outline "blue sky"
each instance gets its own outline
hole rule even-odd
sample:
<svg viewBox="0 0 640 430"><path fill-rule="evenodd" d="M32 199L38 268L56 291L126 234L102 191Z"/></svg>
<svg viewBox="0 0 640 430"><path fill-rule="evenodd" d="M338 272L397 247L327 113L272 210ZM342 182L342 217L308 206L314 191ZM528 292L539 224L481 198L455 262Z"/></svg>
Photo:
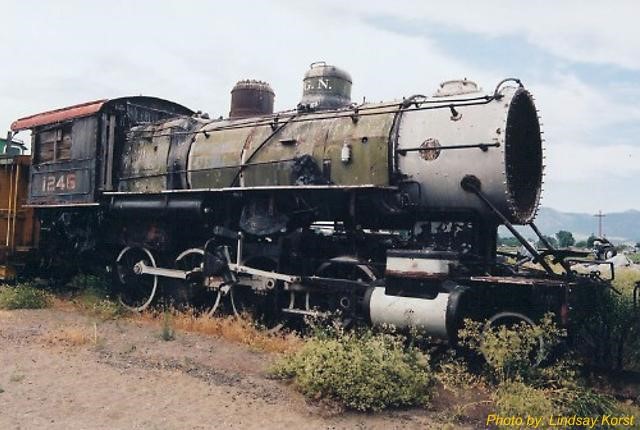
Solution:
<svg viewBox="0 0 640 430"><path fill-rule="evenodd" d="M416 93L431 94L442 80L465 77L476 81L488 92L504 76L519 76L536 97L545 131L547 166L543 204L565 211L620 211L640 207L640 193L635 189L640 175L640 147L637 136L640 131L640 27L636 23L640 8L635 2L547 1L510 2L502 1L351 1L325 0L321 2L280 1L250 2L115 0L105 4L75 0L38 3L3 1L3 24L0 28L0 53L8 66L0 68L0 129L18 117L44 110L95 99L134 94L158 95L216 115L228 113L229 90L237 80L247 78L268 80L276 92L276 108L294 107L300 96L302 75L310 62L324 60L347 69L354 78L353 99L389 100Z"/></svg>

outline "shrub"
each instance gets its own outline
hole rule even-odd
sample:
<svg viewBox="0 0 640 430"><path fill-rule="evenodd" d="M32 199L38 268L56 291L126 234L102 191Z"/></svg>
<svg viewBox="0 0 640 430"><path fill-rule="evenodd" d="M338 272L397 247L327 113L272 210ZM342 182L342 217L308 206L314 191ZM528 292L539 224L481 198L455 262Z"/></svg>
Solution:
<svg viewBox="0 0 640 430"><path fill-rule="evenodd" d="M553 400L556 408L564 415L591 416L599 416L607 414L615 414L619 412L617 401L611 397L603 394L597 393L590 389L576 384L567 384L574 385L550 390L550 396Z"/></svg>
<svg viewBox="0 0 640 430"><path fill-rule="evenodd" d="M374 333L370 331L350 332L336 330L334 336L324 335L309 339L298 351L286 355L273 366L272 373L278 378L293 378L295 385L303 394L315 398L326 398L338 401L350 408L362 411L383 409L389 407L405 406L426 404L430 398L429 393L433 384L433 380L428 361L428 356L414 347L406 346L404 338L390 334Z"/></svg>
<svg viewBox="0 0 640 430"><path fill-rule="evenodd" d="M10 310L17 309L39 309L48 307L51 303L51 297L48 293L29 284L20 284L14 287L4 286L0 287L0 309L6 309Z"/></svg>
<svg viewBox="0 0 640 430"><path fill-rule="evenodd" d="M496 406L496 411L499 415L506 416L546 416L557 413L552 401L544 390L530 386L520 381L508 381L500 384L492 397Z"/></svg>
<svg viewBox="0 0 640 430"><path fill-rule="evenodd" d="M505 326L493 327L487 327L485 323L468 320L465 321L465 327L458 333L462 344L483 355L492 371L492 375L499 383L514 379L529 381L538 378L541 370L538 366L563 339L566 335L565 331L558 328L552 318L552 313L543 317L538 324L532 326L523 322L509 328Z"/></svg>
<svg viewBox="0 0 640 430"><path fill-rule="evenodd" d="M435 366L436 371L434 374L435 379L446 389L455 393L465 391L471 388L483 386L484 382L482 377L470 372L468 364L461 358L457 358L452 354L446 354Z"/></svg>
<svg viewBox="0 0 640 430"><path fill-rule="evenodd" d="M567 334L559 329L552 320L551 315L547 315L534 327L524 324L518 324L510 328L504 327L486 330L485 325L477 322L467 321L460 335L464 343L473 350L483 353L487 360L485 367L487 378L498 386L492 395L498 413L505 416L534 416L565 415L594 416L616 412L616 403L613 398L595 392L581 385L578 378L577 363L574 359L565 357L547 366L534 366L546 352L556 346ZM545 346L540 350L540 341Z"/></svg>
<svg viewBox="0 0 640 430"><path fill-rule="evenodd" d="M640 281L640 271L629 269L617 269L613 286L618 292L608 289L601 291L577 291L575 307L577 311L574 330L576 334L576 348L585 359L594 366L620 370L624 368L631 370L640 370L640 322L639 315L633 304L633 292L636 282Z"/></svg>
<svg viewBox="0 0 640 430"><path fill-rule="evenodd" d="M101 289L90 287L88 289L80 291L73 299L74 305L82 311L101 319L115 319L127 314L127 309L122 306L119 302L112 300L108 293Z"/></svg>
<svg viewBox="0 0 640 430"><path fill-rule="evenodd" d="M620 412L616 401L611 397L597 393L587 388L578 386L555 388L542 388L533 386L520 381L508 381L500 384L492 396L498 413L505 416L544 416L557 415L569 416L573 415L594 417L609 414L616 414Z"/></svg>
<svg viewBox="0 0 640 430"><path fill-rule="evenodd" d="M113 300L111 293L110 283L106 276L90 274L78 274L71 279L66 285L66 289L72 292L73 296L72 301L75 307L86 313L101 319L114 319L125 315L128 311L117 301Z"/></svg>

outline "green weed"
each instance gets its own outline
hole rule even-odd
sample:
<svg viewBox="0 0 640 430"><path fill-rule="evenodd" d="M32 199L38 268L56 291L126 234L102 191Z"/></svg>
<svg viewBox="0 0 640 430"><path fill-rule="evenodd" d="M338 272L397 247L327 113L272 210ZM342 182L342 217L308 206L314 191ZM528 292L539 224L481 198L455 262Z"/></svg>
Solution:
<svg viewBox="0 0 640 430"><path fill-rule="evenodd" d="M39 309L49 307L51 304L52 298L50 294L43 290L37 288L30 284L25 283L14 286L0 286L0 309L14 310L17 309Z"/></svg>
<svg viewBox="0 0 640 430"><path fill-rule="evenodd" d="M101 289L90 287L80 291L74 296L73 301L74 305L82 311L103 320L114 319L124 316L128 313L127 309L122 306L119 302L113 300L108 293Z"/></svg>

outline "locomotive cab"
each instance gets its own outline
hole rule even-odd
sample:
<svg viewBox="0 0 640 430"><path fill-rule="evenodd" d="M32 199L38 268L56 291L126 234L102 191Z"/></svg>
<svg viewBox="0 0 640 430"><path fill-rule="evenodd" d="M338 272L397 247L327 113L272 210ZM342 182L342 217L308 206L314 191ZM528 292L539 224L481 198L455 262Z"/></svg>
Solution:
<svg viewBox="0 0 640 430"><path fill-rule="evenodd" d="M107 100L99 100L41 113L19 119L12 124L11 128L13 132L30 129L32 133L31 144L33 159L30 175L30 182L28 204L38 208L98 206L97 198L100 192L113 189L114 160L117 160L118 143L123 140L129 127L139 124L153 122L170 117L194 114L191 110L176 103L153 97L136 96Z"/></svg>

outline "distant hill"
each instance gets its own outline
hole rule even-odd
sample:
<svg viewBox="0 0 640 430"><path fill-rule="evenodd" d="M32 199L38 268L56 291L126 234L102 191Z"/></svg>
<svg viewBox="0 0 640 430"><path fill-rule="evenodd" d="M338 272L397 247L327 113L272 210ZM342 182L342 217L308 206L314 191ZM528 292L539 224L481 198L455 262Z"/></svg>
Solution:
<svg viewBox="0 0 640 430"><path fill-rule="evenodd" d="M535 223L542 232L546 235L553 235L560 230L564 230L572 232L574 236L578 240L586 238L593 233L597 234L598 225L597 219L593 214L564 212L551 208L545 207L541 207L536 218ZM640 211L636 210L627 210L629 211L607 213L603 221L603 231L606 237L612 240L621 241L629 241L640 242ZM526 237L533 237L533 234L528 227L520 231L522 231ZM511 234L501 229L500 235L506 236Z"/></svg>

